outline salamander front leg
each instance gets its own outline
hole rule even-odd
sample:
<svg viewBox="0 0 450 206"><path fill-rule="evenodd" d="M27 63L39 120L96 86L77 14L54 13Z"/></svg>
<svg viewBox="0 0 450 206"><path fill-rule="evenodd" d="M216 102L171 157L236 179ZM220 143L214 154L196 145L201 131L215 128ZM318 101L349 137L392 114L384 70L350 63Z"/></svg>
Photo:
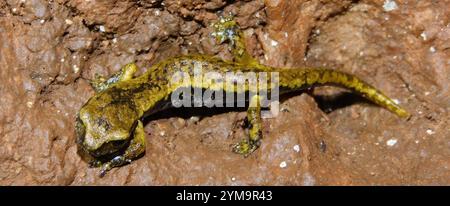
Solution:
<svg viewBox="0 0 450 206"><path fill-rule="evenodd" d="M246 157L249 155L259 147L261 143L262 132L261 109L260 100L260 96L254 95L250 101L250 105L247 111L247 120L249 125L248 132L248 137L233 146L233 152L244 155Z"/></svg>
<svg viewBox="0 0 450 206"><path fill-rule="evenodd" d="M126 150L123 155L120 155L115 157L111 160L110 161L103 164L101 169L100 176L102 177L110 170L115 167L118 167L131 162L140 156L144 154L145 150L146 141L145 140L145 133L143 123L139 120L137 125L134 131L134 135L132 141L131 139L130 144Z"/></svg>
<svg viewBox="0 0 450 206"><path fill-rule="evenodd" d="M97 93L102 91L106 89L119 82L128 80L133 78L134 73L138 70L136 65L134 63L130 63L130 64L125 65L121 70L114 74L109 78L107 79L104 77L100 75L96 74L95 79L90 82L92 86Z"/></svg>

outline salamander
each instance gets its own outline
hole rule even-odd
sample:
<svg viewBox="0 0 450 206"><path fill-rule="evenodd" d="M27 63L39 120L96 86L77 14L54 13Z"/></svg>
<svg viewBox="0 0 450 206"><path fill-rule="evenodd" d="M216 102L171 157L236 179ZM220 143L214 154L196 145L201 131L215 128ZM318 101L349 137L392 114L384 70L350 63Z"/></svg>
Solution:
<svg viewBox="0 0 450 206"><path fill-rule="evenodd" d="M223 75L230 72L253 72L258 75L262 73L277 73L277 84L280 94L297 91L316 86L331 84L346 88L359 94L363 97L378 105L387 109L400 117L410 117L409 113L394 101L372 86L356 76L336 70L324 68L276 68L261 64L247 52L242 32L232 16L221 17L217 22L212 24L214 30L211 34L219 44L227 42L234 59L229 61L208 55L187 55L167 59L152 66L142 75L134 78L134 74L138 69L134 63L127 64L118 72L107 78L98 76L91 82L96 94L83 105L77 114L75 127L78 148L89 157L89 164L94 167L101 167L100 175L104 176L110 169L130 163L145 153L145 134L142 119L147 116L173 106L172 96L174 92L183 87L198 88L204 90L211 89L228 93L245 93L250 95L247 113L248 129L248 136L233 146L232 151L247 156L257 149L261 143L262 134L261 105L260 101L262 96L259 92L259 87L252 87L251 83L244 81L244 87L231 86L227 87L220 83L215 84L195 81L195 78L188 78L187 83L173 83L172 78L180 73L194 76L196 68L200 68L204 73L211 72ZM265 88L270 92L274 90L274 84L265 82Z"/></svg>

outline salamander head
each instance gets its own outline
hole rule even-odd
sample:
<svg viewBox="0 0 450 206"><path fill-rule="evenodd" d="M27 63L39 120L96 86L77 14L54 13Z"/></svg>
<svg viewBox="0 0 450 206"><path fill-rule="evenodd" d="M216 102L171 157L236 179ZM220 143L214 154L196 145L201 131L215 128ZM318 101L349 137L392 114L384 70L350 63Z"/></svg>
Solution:
<svg viewBox="0 0 450 206"><path fill-rule="evenodd" d="M107 101L111 99L106 93L100 93L89 100L80 110L77 117L75 127L77 138L77 143L79 147L94 157L99 157L117 152L127 146L130 140L130 137L136 125L136 112L125 102L127 101L121 102Z"/></svg>

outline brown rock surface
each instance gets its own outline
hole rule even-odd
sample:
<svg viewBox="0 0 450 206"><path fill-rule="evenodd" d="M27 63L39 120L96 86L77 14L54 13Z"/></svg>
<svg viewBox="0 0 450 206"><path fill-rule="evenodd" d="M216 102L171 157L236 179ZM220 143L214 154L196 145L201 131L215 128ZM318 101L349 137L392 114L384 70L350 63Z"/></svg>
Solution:
<svg viewBox="0 0 450 206"><path fill-rule="evenodd" d="M391 10L384 8L384 0L341 1L327 0L206 1L202 0L178 1L167 0L155 1L57 0L53 1L35 0L9 0L0 2L0 136L0 185L350 185L450 185L450 179L450 24L450 1L418 1L396 0L397 8ZM250 52L265 64L284 67L324 66L353 73L376 86L398 101L414 115L409 121L402 120L382 108L359 102L339 89L328 87L317 88L312 92L289 96L281 105L282 111L277 118L264 120L264 138L261 148L247 158L231 153L230 145L246 134L233 123L242 121L245 115L243 111L208 112L197 121L184 113L192 112L172 110L148 120L146 126L148 144L145 156L126 166L114 169L103 178L98 178L98 169L90 169L77 153L74 132L74 118L77 111L94 93L87 82L97 73L109 76L127 62L136 61L143 72L152 64L168 57L190 53L205 53L231 58L224 45L216 45L210 35L208 25L216 19L219 11L235 13L237 20L244 29Z"/></svg>

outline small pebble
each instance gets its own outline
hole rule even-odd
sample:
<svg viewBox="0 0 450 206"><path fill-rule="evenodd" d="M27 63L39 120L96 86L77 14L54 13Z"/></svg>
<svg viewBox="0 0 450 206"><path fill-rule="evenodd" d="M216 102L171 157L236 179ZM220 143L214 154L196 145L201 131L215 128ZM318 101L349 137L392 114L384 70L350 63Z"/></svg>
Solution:
<svg viewBox="0 0 450 206"><path fill-rule="evenodd" d="M287 167L287 163L284 161L282 162L281 162L279 166L281 167L279 168L283 168Z"/></svg>

